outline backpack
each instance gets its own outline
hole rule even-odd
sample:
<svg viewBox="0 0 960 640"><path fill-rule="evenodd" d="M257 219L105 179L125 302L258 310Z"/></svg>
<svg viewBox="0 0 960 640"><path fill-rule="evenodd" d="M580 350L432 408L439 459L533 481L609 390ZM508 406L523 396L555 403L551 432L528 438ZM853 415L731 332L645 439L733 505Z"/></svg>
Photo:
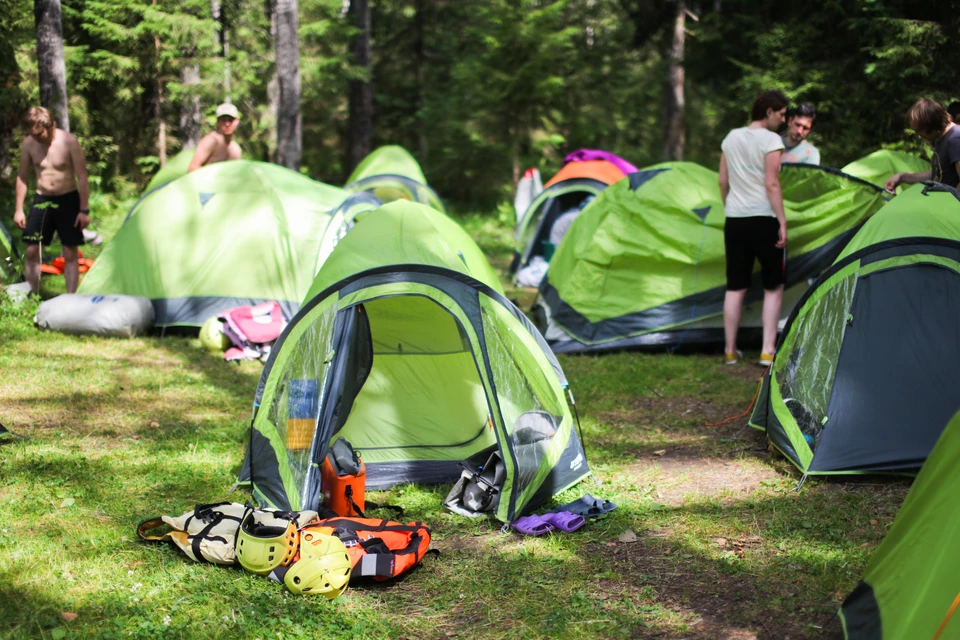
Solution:
<svg viewBox="0 0 960 640"><path fill-rule="evenodd" d="M170 516L152 517L137 525L137 535L141 540L153 542L171 541L193 561L225 565L236 564L235 544L240 525L247 513L253 511L257 523L268 526L284 526L291 521L299 526L317 520L318 514L314 511L287 512L269 509L257 509L237 503L224 502L211 504L197 504L193 510L176 517ZM169 526L172 530L159 536L148 533L164 525Z"/></svg>
<svg viewBox="0 0 960 640"><path fill-rule="evenodd" d="M223 323L223 332L235 346L227 350L224 357L228 361L245 359L249 360L262 359L268 356L273 343L278 339L286 325L286 321L279 303L272 301L258 305L236 307L222 312L218 317Z"/></svg>
<svg viewBox="0 0 960 640"><path fill-rule="evenodd" d="M401 523L378 519L337 517L323 520L307 525L301 529L301 536L314 532L337 537L344 543L353 566L351 580L361 577L371 578L376 581L385 581L396 577L415 567L429 551L439 555L439 551L429 549L431 534L428 525L420 522Z"/></svg>

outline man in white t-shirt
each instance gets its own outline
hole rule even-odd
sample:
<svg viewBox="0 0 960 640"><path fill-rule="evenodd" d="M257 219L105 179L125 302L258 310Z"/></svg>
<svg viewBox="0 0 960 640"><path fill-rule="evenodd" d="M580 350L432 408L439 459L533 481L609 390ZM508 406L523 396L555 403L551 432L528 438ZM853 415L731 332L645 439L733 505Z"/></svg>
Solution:
<svg viewBox="0 0 960 640"><path fill-rule="evenodd" d="M763 346L759 364L766 366L772 363L785 279L785 251L787 232L779 173L783 141L775 132L784 122L788 101L781 91L765 91L758 96L751 109L751 125L731 131L723 140L719 174L719 183L726 216L724 231L727 285L724 304L725 362L732 365L738 361L740 354L736 347L736 339L746 291L750 287L754 262L759 259L764 292L763 318Z"/></svg>

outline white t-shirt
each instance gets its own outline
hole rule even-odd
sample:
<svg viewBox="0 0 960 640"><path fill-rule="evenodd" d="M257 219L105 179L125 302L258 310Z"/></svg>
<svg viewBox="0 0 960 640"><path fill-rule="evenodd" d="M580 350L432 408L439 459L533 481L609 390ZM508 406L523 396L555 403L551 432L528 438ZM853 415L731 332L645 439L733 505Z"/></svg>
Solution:
<svg viewBox="0 0 960 640"><path fill-rule="evenodd" d="M727 217L746 217L763 216L776 217L766 192L765 181L765 159L768 153L785 148L779 135L764 128L751 128L745 127L732 130L723 141L721 147L725 156L729 179L730 190L726 200L725 213Z"/></svg>

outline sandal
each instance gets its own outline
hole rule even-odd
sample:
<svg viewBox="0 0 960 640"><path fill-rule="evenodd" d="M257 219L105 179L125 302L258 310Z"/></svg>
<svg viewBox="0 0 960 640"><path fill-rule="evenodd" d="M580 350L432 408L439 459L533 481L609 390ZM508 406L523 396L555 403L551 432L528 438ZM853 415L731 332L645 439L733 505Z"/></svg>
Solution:
<svg viewBox="0 0 960 640"><path fill-rule="evenodd" d="M534 536L545 534L554 530L555 526L536 514L522 517L513 522L511 526L520 534Z"/></svg>
<svg viewBox="0 0 960 640"><path fill-rule="evenodd" d="M573 532L585 525L585 518L581 515L576 514L569 511L561 511L559 512L553 512L544 514L541 518L545 521L552 525L558 530L568 533Z"/></svg>
<svg viewBox="0 0 960 640"><path fill-rule="evenodd" d="M595 498L589 494L585 494L584 496L575 501L557 507L551 510L551 513L556 513L564 511L568 511L586 518L594 518L603 516L616 508L615 504L609 501Z"/></svg>

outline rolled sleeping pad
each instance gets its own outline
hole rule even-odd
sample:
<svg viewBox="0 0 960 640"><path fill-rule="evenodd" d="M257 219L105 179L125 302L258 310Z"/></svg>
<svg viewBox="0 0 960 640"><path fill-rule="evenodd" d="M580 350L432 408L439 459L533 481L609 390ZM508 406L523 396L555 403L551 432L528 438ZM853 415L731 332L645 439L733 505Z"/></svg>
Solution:
<svg viewBox="0 0 960 640"><path fill-rule="evenodd" d="M155 314L150 300L144 297L114 294L102 295L72 294L64 294L40 303L34 322L42 329L47 329L75 335L96 335L112 337L132 337L143 334L154 324Z"/></svg>

